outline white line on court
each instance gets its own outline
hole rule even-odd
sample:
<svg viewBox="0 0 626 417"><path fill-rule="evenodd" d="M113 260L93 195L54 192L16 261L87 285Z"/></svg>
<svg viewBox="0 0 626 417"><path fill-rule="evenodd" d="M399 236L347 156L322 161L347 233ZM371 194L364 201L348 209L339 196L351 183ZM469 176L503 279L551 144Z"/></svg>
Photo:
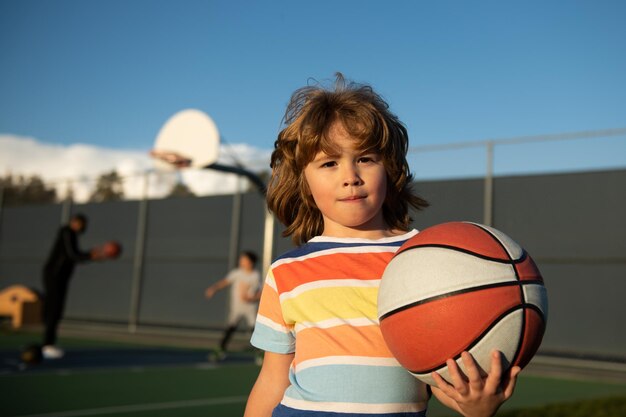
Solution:
<svg viewBox="0 0 626 417"><path fill-rule="evenodd" d="M154 410L160 410L181 408L214 405L230 404L247 401L247 396L238 396L236 397L226 397L210 399L189 400L159 403L104 407L100 408L66 411L39 414L19 415L11 417L74 417L85 416L104 415L125 412L127 413Z"/></svg>

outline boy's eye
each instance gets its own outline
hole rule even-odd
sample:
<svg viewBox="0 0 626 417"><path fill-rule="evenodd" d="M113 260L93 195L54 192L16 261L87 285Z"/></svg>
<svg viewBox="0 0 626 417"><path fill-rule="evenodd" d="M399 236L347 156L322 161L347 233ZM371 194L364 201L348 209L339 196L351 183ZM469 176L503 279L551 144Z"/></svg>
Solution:
<svg viewBox="0 0 626 417"><path fill-rule="evenodd" d="M361 156L358 160L358 162L363 163L377 162L375 161L377 160L374 156L368 155L364 156Z"/></svg>
<svg viewBox="0 0 626 417"><path fill-rule="evenodd" d="M332 167L336 165L336 162L334 161L326 161L321 164L320 167Z"/></svg>

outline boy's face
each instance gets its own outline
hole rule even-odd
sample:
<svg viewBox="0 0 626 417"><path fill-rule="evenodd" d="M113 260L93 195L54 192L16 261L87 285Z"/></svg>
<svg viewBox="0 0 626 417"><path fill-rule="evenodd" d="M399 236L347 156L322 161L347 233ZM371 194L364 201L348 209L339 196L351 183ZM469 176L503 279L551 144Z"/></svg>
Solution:
<svg viewBox="0 0 626 417"><path fill-rule="evenodd" d="M329 132L329 136L339 150L338 155L328 155L322 152L318 153L310 163L305 167L304 174L310 189L312 196L324 219L324 235L339 237L357 237L372 238L381 237L380 232L388 229L383 217L382 208L386 195L387 186L386 173L381 156L375 153L357 150L355 140L348 134L340 123L334 123Z"/></svg>
<svg viewBox="0 0 626 417"><path fill-rule="evenodd" d="M71 229L78 233L83 233L86 229L86 223L82 220L78 218L72 218L69 224Z"/></svg>
<svg viewBox="0 0 626 417"><path fill-rule="evenodd" d="M247 256L242 254L239 258L239 267L245 270L251 270L254 268L254 264L251 259Z"/></svg>

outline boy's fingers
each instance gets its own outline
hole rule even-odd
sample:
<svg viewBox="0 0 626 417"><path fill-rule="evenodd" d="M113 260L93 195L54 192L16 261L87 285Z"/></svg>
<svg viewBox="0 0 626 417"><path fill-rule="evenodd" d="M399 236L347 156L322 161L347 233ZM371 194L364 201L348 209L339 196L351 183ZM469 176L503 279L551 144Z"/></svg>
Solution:
<svg viewBox="0 0 626 417"><path fill-rule="evenodd" d="M463 362L465 366L465 369L471 388L476 389L481 389L483 385L483 382L480 370L478 365L473 357L470 353L465 351L461 355Z"/></svg>
<svg viewBox="0 0 626 417"><path fill-rule="evenodd" d="M504 388L504 396L505 400L511 397L513 393L516 383L517 377L521 371L521 369L519 366L515 366L511 368L507 382L507 383Z"/></svg>
<svg viewBox="0 0 626 417"><path fill-rule="evenodd" d="M452 359L448 359L446 362L450 376L452 384L454 388L459 394L464 395L468 393L467 378L465 375L460 369L456 361Z"/></svg>
<svg viewBox="0 0 626 417"><path fill-rule="evenodd" d="M436 372L431 372L430 374L431 378L435 380L436 385L436 389L437 388L449 397L451 388L447 381L440 375Z"/></svg>
<svg viewBox="0 0 626 417"><path fill-rule="evenodd" d="M471 378L479 376L479 373L477 368L476 363L473 357L469 352L465 351L461 353L461 357L465 366L465 370L468 377L469 378Z"/></svg>
<svg viewBox="0 0 626 417"><path fill-rule="evenodd" d="M436 372L432 372L431 377L433 378L437 385L436 387L446 395L449 397L454 398L456 392L453 386L446 381L440 374Z"/></svg>
<svg viewBox="0 0 626 417"><path fill-rule="evenodd" d="M435 381L437 385L436 386L440 389L444 390L449 384L436 372L431 372L431 376Z"/></svg>
<svg viewBox="0 0 626 417"><path fill-rule="evenodd" d="M488 391L493 393L497 392L500 388L502 373L502 362L501 353L495 349L491 354L491 368L486 381L485 386Z"/></svg>

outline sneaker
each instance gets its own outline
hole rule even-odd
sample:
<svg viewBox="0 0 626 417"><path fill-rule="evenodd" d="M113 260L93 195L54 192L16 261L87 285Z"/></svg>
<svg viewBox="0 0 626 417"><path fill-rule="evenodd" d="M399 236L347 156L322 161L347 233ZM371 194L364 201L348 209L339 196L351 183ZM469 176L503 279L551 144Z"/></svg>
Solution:
<svg viewBox="0 0 626 417"><path fill-rule="evenodd" d="M226 352L219 348L216 348L211 350L207 356L207 359L211 362L217 362L225 359L226 357Z"/></svg>
<svg viewBox="0 0 626 417"><path fill-rule="evenodd" d="M60 348L56 346L52 345L46 345L42 347L42 354L43 358L48 359L59 359L63 357L65 352Z"/></svg>

